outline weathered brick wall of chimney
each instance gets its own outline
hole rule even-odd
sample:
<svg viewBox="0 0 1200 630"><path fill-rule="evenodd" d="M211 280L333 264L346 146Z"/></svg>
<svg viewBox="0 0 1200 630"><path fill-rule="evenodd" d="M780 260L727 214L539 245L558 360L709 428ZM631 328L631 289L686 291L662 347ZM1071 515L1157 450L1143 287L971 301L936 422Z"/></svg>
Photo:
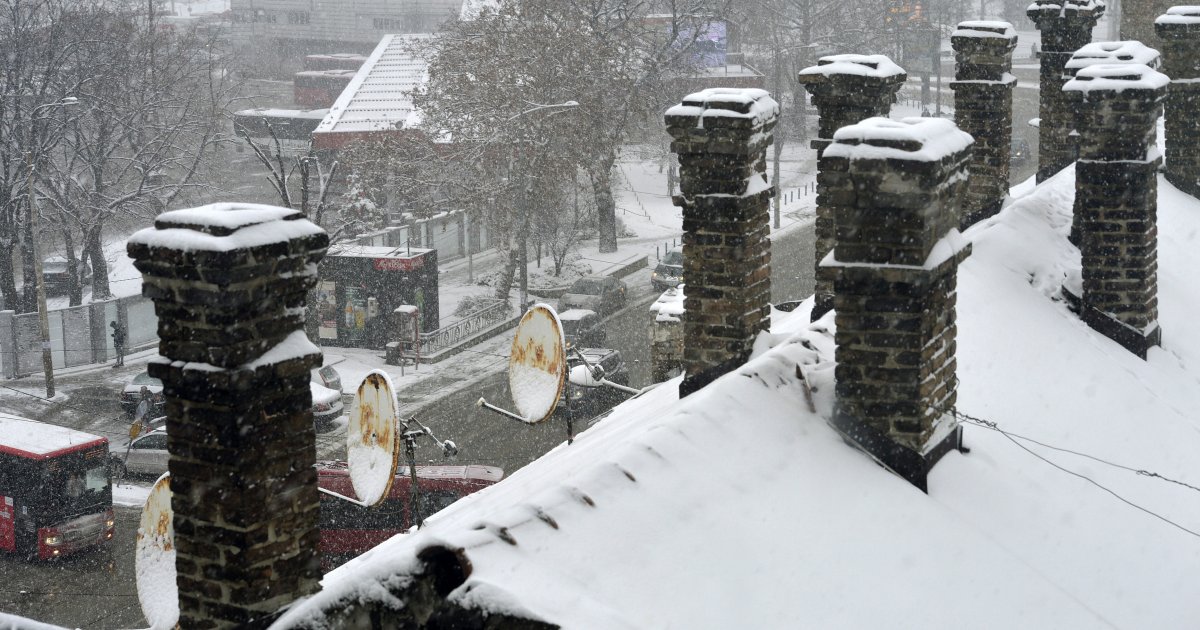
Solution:
<svg viewBox="0 0 1200 630"><path fill-rule="evenodd" d="M1163 72L1171 78L1165 105L1166 178L1174 185L1189 194L1200 197L1200 6L1180 6L1169 9L1167 14L1158 17L1154 25L1163 55Z"/></svg>
<svg viewBox="0 0 1200 630"><path fill-rule="evenodd" d="M960 430L949 410L956 402L955 317L957 266L971 248L958 231L961 201L966 189L972 138L947 120L932 118L909 119L902 122L873 118L839 131L819 162L819 184L837 204L834 208L838 243L821 264L835 273L837 425L855 441L922 490L926 489L926 473L942 455L959 445Z"/></svg>
<svg viewBox="0 0 1200 630"><path fill-rule="evenodd" d="M161 359L150 363L148 372L164 382L181 618L183 628L265 627L281 607L320 588L318 506L315 465L315 433L311 414L310 369L320 364L321 353L303 334L305 295L316 282L316 265L329 245L326 233L294 210L252 205L222 204L161 214L153 226L132 236L127 249L144 279L143 293L154 301L158 317Z"/></svg>
<svg viewBox="0 0 1200 630"><path fill-rule="evenodd" d="M833 142L834 133L839 129L871 117L887 117L899 89L907 79L906 73L884 55L843 54L823 57L818 60L818 65L803 69L798 76L798 81L810 93L813 104L818 109L818 137L810 142L819 159L827 145ZM818 182L815 230L815 286L812 317L814 321L833 308L833 281L829 271L820 267L819 263L832 249L836 240L834 222L829 200L824 196Z"/></svg>
<svg viewBox="0 0 1200 630"><path fill-rule="evenodd" d="M1156 69L1160 67L1161 59L1158 51L1148 47L1137 41L1093 42L1082 47L1073 54L1064 68L1064 80L1068 81L1074 78L1081 69L1096 65L1143 65ZM1066 92L1064 96L1073 115L1071 143L1077 158L1079 138L1078 128L1087 122L1082 119L1087 115L1087 110L1079 105L1078 100L1080 96L1078 92ZM1082 204L1086 199L1078 196L1074 199L1072 228L1069 237L1070 242L1078 246L1081 242L1081 218L1084 213Z"/></svg>
<svg viewBox="0 0 1200 630"><path fill-rule="evenodd" d="M674 203L683 209L684 276L687 280L684 323L685 348L684 353L685 378L679 389L683 397L747 361L756 335L769 327L770 274L769 204L773 189L766 181L765 153L778 117L778 106L763 89L712 88L691 95L665 113L666 129L672 138L671 149L678 155L681 194L674 197Z"/></svg>
<svg viewBox="0 0 1200 630"><path fill-rule="evenodd" d="M955 100L955 119L957 126L975 139L969 171L969 184L963 203L960 225L963 229L998 212L1008 193L1012 134L1012 95L1016 80L1011 73L1013 52L1017 43L1017 36L1010 23L969 21L960 23L950 39L956 55L956 80L950 84Z"/></svg>
<svg viewBox="0 0 1200 630"><path fill-rule="evenodd" d="M1040 183L1074 162L1076 149L1070 135L1074 125L1074 116L1069 103L1062 93L1064 67L1074 52L1091 41L1091 31L1105 11L1105 4L1096 0L1034 0L1027 10L1027 15L1040 32L1041 41L1040 64L1040 94L1039 161L1036 181Z"/></svg>
<svg viewBox="0 0 1200 630"><path fill-rule="evenodd" d="M1072 95L1084 114L1079 118L1080 154L1076 170L1076 195L1079 217L1083 282L1081 316L1087 324L1144 359L1149 348L1160 344L1161 332L1157 320L1157 173L1161 160L1154 143L1156 126L1170 79L1145 65L1097 65L1081 69L1063 90Z"/></svg>

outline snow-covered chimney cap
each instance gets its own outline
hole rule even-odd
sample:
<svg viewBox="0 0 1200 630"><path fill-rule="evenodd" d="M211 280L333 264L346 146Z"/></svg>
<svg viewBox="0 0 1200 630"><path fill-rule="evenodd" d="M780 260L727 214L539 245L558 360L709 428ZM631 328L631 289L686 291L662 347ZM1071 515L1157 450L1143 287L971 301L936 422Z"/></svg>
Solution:
<svg viewBox="0 0 1200 630"><path fill-rule="evenodd" d="M952 38L992 38L1012 40L1017 40L1017 34L1011 23L1003 21L963 21L958 24L956 29L952 34Z"/></svg>
<svg viewBox="0 0 1200 630"><path fill-rule="evenodd" d="M1155 24L1178 24L1191 25L1200 24L1200 6L1195 5L1171 6L1165 14L1158 16L1155 21Z"/></svg>
<svg viewBox="0 0 1200 630"><path fill-rule="evenodd" d="M1062 89L1067 92L1076 92L1089 93L1095 91L1106 91L1121 92L1127 90L1160 90L1166 87L1170 81L1169 77L1145 65L1133 64L1097 64L1080 69L1074 78L1066 83Z"/></svg>
<svg viewBox="0 0 1200 630"><path fill-rule="evenodd" d="M1097 17L1103 14L1107 5L1101 0L1035 0L1027 9L1027 13L1058 14L1061 18L1073 13L1092 13Z"/></svg>
<svg viewBox="0 0 1200 630"><path fill-rule="evenodd" d="M154 227L141 230L129 238L127 245L188 251L228 251L286 242L294 239L324 235L324 230L311 222L298 210L259 204L217 203L199 207L166 212L156 217Z"/></svg>
<svg viewBox="0 0 1200 630"><path fill-rule="evenodd" d="M824 157L842 157L852 161L859 160L899 159L914 161L937 161L969 148L974 142L972 136L960 130L952 121L940 118L928 118L914 117L897 121L881 117L871 117L857 124L840 128L834 135L834 142L825 149Z"/></svg>
<svg viewBox="0 0 1200 630"><path fill-rule="evenodd" d="M875 78L906 77L906 72L885 55L841 54L820 57L817 65L805 68L799 74L800 83L810 82L819 77L827 78L833 75L850 75Z"/></svg>
<svg viewBox="0 0 1200 630"><path fill-rule="evenodd" d="M1098 64L1117 65L1124 64L1133 65L1138 64L1157 69L1161 63L1160 52L1145 45L1140 41L1122 41L1094 42L1082 47L1075 52L1065 65L1068 70L1076 70Z"/></svg>
<svg viewBox="0 0 1200 630"><path fill-rule="evenodd" d="M665 113L665 117L694 117L700 119L700 126L705 117L725 117L750 119L756 124L761 124L775 119L779 113L779 107L766 90L754 88L709 88L687 95L680 104L670 107Z"/></svg>

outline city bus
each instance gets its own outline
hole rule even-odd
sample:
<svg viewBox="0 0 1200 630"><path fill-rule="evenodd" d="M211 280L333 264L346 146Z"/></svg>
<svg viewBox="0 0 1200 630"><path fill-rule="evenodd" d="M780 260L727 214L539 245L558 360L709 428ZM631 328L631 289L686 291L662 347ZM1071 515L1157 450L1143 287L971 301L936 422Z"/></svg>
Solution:
<svg viewBox="0 0 1200 630"><path fill-rule="evenodd" d="M109 446L107 438L67 428L0 413L0 553L14 554L30 560L49 560L107 543L113 539L115 526L111 484L107 466Z"/></svg>
<svg viewBox="0 0 1200 630"><path fill-rule="evenodd" d="M359 555L387 539L408 529L463 497L500 481L504 472L498 467L479 465L429 465L416 467L420 491L415 514L409 514L409 491L411 482L407 466L399 466L388 495L379 506L364 507L324 493L320 494L320 546L323 570L329 570ZM351 498L354 494L346 462L318 462L318 486Z"/></svg>

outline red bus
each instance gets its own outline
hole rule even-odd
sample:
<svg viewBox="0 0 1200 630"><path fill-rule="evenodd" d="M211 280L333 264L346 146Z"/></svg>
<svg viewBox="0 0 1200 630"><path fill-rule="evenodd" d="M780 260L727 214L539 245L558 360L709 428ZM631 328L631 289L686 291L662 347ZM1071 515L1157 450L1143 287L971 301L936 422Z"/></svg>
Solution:
<svg viewBox="0 0 1200 630"><path fill-rule="evenodd" d="M481 465L433 465L416 467L420 492L417 506L418 520L408 513L410 478L407 466L399 467L388 495L379 506L363 507L324 493L320 493L320 513L322 565L325 570L338 566L397 534L407 530L419 520L427 518L463 497L500 481L503 476L502 468ZM348 497L355 497L345 462L319 462L318 467L318 483L320 487Z"/></svg>
<svg viewBox="0 0 1200 630"><path fill-rule="evenodd" d="M17 554L28 559L48 560L111 541L114 535L114 514L112 506L112 491L108 470L108 439L96 435L0 413L0 551Z"/></svg>

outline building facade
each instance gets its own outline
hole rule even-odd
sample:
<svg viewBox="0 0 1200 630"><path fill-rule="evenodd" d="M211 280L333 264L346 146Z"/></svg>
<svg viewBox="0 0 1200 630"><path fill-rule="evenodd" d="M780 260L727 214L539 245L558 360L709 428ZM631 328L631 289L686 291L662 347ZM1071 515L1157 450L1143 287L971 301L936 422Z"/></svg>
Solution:
<svg viewBox="0 0 1200 630"><path fill-rule="evenodd" d="M362 52L370 51L384 35L391 33L429 33L437 31L442 23L459 15L463 0L230 0L234 37L241 41L255 41L266 39L298 44L313 50L325 48L330 51L345 52L351 49Z"/></svg>

